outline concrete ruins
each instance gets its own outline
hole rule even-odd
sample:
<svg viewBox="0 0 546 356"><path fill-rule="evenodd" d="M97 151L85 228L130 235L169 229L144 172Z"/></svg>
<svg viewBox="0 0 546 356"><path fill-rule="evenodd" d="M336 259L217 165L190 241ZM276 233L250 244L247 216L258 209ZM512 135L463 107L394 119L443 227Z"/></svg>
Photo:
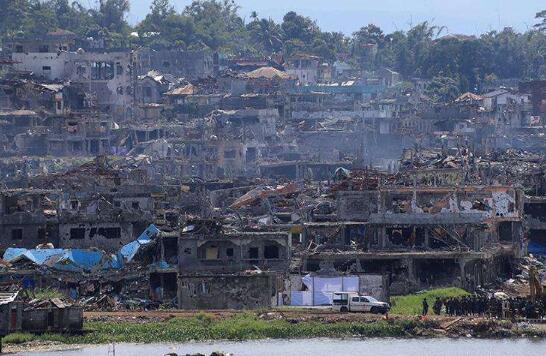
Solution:
<svg viewBox="0 0 546 356"><path fill-rule="evenodd" d="M467 93L450 102L435 103L426 96L420 78L401 85L401 75L388 68L367 71L344 62L324 64L321 58L302 53L285 59L229 58L213 51L157 50L112 51L76 45L76 34L54 30L41 41L12 42L7 48L11 59L0 62L0 252L0 286L38 287L50 285L62 291L80 307L90 309L154 308L162 305L184 309L252 309L283 305L327 305L338 291L369 293L379 299L438 286L458 286L472 291L510 277L515 261L529 253L546 255L546 164L543 159L546 112L546 82L536 81L480 93ZM126 248L132 251L130 260L117 255ZM21 323L0 327L18 331L26 322ZM146 237L149 225L158 229Z"/></svg>

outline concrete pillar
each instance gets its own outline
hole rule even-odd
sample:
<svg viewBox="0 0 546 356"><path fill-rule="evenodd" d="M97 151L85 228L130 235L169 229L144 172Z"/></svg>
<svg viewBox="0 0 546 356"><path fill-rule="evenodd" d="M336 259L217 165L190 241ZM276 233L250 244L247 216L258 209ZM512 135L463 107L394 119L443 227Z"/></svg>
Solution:
<svg viewBox="0 0 546 356"><path fill-rule="evenodd" d="M419 286L419 283L416 278L415 267L414 259L412 258L408 258L404 260L404 264L406 265L408 273L408 279L410 283L410 284Z"/></svg>
<svg viewBox="0 0 546 356"><path fill-rule="evenodd" d="M424 234L424 247L427 249L431 248L430 247L430 241L429 230L426 228L425 227Z"/></svg>
<svg viewBox="0 0 546 356"><path fill-rule="evenodd" d="M386 228L383 226L379 228L378 232L379 244L382 249L385 249L386 247Z"/></svg>
<svg viewBox="0 0 546 356"><path fill-rule="evenodd" d="M465 268L467 261L466 261L462 258L458 260L458 261L460 269L461 285L462 288L466 288L466 277Z"/></svg>

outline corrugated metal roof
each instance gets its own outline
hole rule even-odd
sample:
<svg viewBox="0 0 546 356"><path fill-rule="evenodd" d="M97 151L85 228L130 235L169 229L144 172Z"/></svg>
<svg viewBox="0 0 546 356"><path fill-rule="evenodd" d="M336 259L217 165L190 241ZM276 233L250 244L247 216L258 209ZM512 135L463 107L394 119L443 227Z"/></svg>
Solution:
<svg viewBox="0 0 546 356"><path fill-rule="evenodd" d="M246 73L246 76L250 78L259 78L276 79L274 78L283 79L290 79L290 75L288 73L284 72L272 67L262 67L250 72Z"/></svg>
<svg viewBox="0 0 546 356"><path fill-rule="evenodd" d="M0 112L0 116L36 116L37 114L36 112L29 110L14 110L16 111Z"/></svg>
<svg viewBox="0 0 546 356"><path fill-rule="evenodd" d="M0 305L2 305L10 303L14 301L17 297L19 292L18 291L16 292L0 292Z"/></svg>

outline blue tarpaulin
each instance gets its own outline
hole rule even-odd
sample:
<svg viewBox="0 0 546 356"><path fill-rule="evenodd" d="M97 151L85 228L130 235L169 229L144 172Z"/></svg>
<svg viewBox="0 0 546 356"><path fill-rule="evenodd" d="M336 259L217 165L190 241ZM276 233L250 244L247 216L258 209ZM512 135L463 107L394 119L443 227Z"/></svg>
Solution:
<svg viewBox="0 0 546 356"><path fill-rule="evenodd" d="M157 235L160 231L156 226L152 224L140 235L138 239L122 247L118 253L114 255L110 255L98 250L70 249L38 249L8 248L4 254L3 259L8 262L13 263L25 259L34 263L40 266L46 266L57 270L77 272L97 270L120 269L124 262L130 262L138 252L141 246L150 244L152 240L151 238Z"/></svg>
<svg viewBox="0 0 546 356"><path fill-rule="evenodd" d="M123 261L130 262L138 252L141 246L146 245L152 242L151 237L157 235L160 231L156 226L152 224L141 234L137 240L123 246L120 250L118 254L122 259Z"/></svg>
<svg viewBox="0 0 546 356"><path fill-rule="evenodd" d="M545 255L546 257L546 244L542 244L539 242L533 241L529 241L528 246L528 251L530 254L537 255Z"/></svg>

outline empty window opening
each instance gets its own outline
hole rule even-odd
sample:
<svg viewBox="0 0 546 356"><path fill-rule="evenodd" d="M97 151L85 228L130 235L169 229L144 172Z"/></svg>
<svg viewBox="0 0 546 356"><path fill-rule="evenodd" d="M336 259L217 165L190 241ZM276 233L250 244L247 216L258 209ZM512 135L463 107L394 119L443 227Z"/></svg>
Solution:
<svg viewBox="0 0 546 356"><path fill-rule="evenodd" d="M91 79L94 80L110 80L114 78L114 64L111 62L93 62L91 65Z"/></svg>
<svg viewBox="0 0 546 356"><path fill-rule="evenodd" d="M529 215L534 218L538 219L541 221L546 221L546 204L530 203L526 203L524 208L525 212L525 214Z"/></svg>
<svg viewBox="0 0 546 356"><path fill-rule="evenodd" d="M256 247L252 247L248 249L249 258L252 259L258 259L259 257L259 249Z"/></svg>
<svg viewBox="0 0 546 356"><path fill-rule="evenodd" d="M234 159L236 156L236 151L234 150L226 150L224 153L224 158L227 159Z"/></svg>
<svg viewBox="0 0 546 356"><path fill-rule="evenodd" d="M257 149L255 148L248 148L246 152L246 162L249 163L255 162L257 159Z"/></svg>
<svg viewBox="0 0 546 356"><path fill-rule="evenodd" d="M512 222L503 222L499 224L498 228L499 240L505 242L510 242L514 239L512 238L513 234Z"/></svg>
<svg viewBox="0 0 546 356"><path fill-rule="evenodd" d="M152 88L150 87L144 87L144 96L148 98L150 98L152 95Z"/></svg>
<svg viewBox="0 0 546 356"><path fill-rule="evenodd" d="M45 228L39 228L37 232L37 239L40 240L46 240L47 238L47 232Z"/></svg>
<svg viewBox="0 0 546 356"><path fill-rule="evenodd" d="M230 258L234 256L234 249L232 248L227 248L226 251L226 256Z"/></svg>
<svg viewBox="0 0 546 356"><path fill-rule="evenodd" d="M121 228L117 227L113 228L99 228L98 230L98 234L108 239L120 239L121 237Z"/></svg>
<svg viewBox="0 0 546 356"><path fill-rule="evenodd" d="M94 154L98 154L99 152L99 141L97 140L91 140L90 143L90 152Z"/></svg>
<svg viewBox="0 0 546 356"><path fill-rule="evenodd" d="M85 238L85 228L73 228L71 229L70 230L70 239L73 240L80 240Z"/></svg>
<svg viewBox="0 0 546 356"><path fill-rule="evenodd" d="M23 230L21 229L15 229L11 230L11 236L12 240L22 240L23 238Z"/></svg>
<svg viewBox="0 0 546 356"><path fill-rule="evenodd" d="M269 245L264 247L264 255L265 259L278 259L279 257L279 250L278 246L274 245Z"/></svg>

